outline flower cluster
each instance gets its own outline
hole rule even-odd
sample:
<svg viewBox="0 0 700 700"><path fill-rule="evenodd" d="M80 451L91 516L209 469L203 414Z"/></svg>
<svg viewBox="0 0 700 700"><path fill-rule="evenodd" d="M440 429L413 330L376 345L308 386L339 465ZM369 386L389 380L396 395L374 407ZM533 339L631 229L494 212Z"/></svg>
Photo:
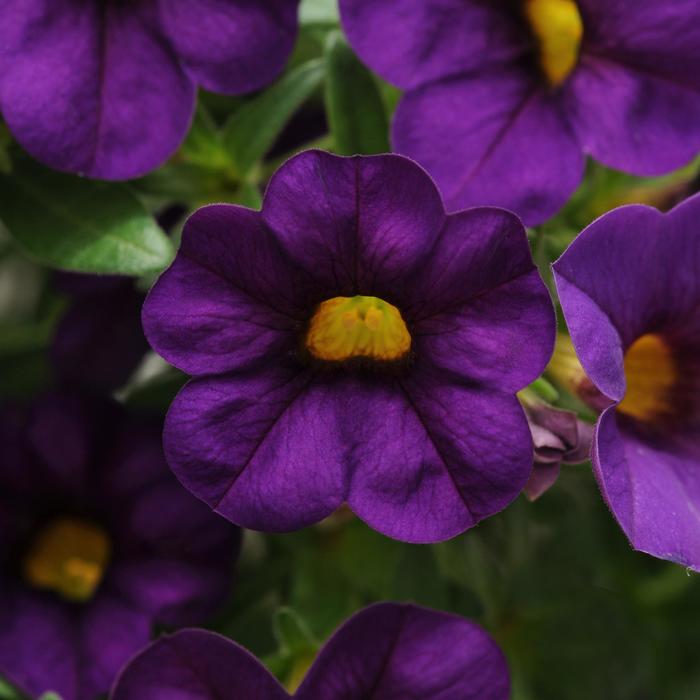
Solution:
<svg viewBox="0 0 700 700"><path fill-rule="evenodd" d="M47 700L221 700L241 697L268 700L509 700L511 663L519 696L560 700L563 689L527 676L554 596L562 588L567 616L581 588L633 590L634 624L668 617L688 584L668 561L700 573L700 195L700 18L699 0L340 0L331 4L276 0L0 0L0 359L0 413L0 696ZM536 551L549 545L570 510L579 536L603 508L595 483L625 536L605 567L587 553L586 575L551 573ZM600 682L571 697L617 697L602 673ZM663 696L646 680L619 698ZM696 676L679 682L676 698L700 691ZM570 648L597 649L601 628L594 637ZM469 531L521 498L502 518Z"/></svg>

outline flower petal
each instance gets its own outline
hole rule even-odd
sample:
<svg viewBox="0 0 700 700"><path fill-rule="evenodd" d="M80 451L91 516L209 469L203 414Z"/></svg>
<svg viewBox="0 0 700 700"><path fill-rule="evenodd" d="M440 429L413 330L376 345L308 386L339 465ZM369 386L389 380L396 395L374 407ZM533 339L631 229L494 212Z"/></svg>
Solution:
<svg viewBox="0 0 700 700"><path fill-rule="evenodd" d="M487 633L475 624L456 616L413 606L384 603L369 607L354 616L339 629L324 647L295 696L299 700L360 700L371 697L377 700L389 700L395 698L439 698L443 700L505 700L509 697L510 685L506 661L501 651Z"/></svg>
<svg viewBox="0 0 700 700"><path fill-rule="evenodd" d="M523 226L514 215L500 209L478 208L459 213L450 218L422 272L412 281L412 303L406 308L406 317L411 320L415 354L470 381L476 381L506 391L518 391L541 374L552 353L555 333L555 319L550 296L534 265Z"/></svg>
<svg viewBox="0 0 700 700"><path fill-rule="evenodd" d="M584 161L580 148L557 97L546 92L525 72L514 68L506 70L491 70L472 76L447 79L408 92L399 104L393 123L393 143L395 150L415 159L427 169L442 190L448 210L453 211L476 205L497 205L513 210L529 225L538 224L550 217L565 203L582 178Z"/></svg>
<svg viewBox="0 0 700 700"><path fill-rule="evenodd" d="M8 0L3 5L3 20L0 24L0 104L4 118L15 137L32 155L51 167L105 179L126 179L143 174L156 167L175 151L187 131L194 103L194 85L182 69L167 40L160 35L153 3L85 3L72 0Z"/></svg>
<svg viewBox="0 0 700 700"><path fill-rule="evenodd" d="M681 443L674 437L643 438L610 406L599 420L593 457L594 469L604 497L634 548L664 559L673 561L700 572L700 454L695 437Z"/></svg>
<svg viewBox="0 0 700 700"><path fill-rule="evenodd" d="M438 232L445 222L444 208L434 183L421 168L407 159L395 155L343 158L319 151L306 151L288 161L270 181L263 206L263 218L274 231L290 257L333 296L374 295L395 304L408 284L408 273L420 264L433 245Z"/></svg>
<svg viewBox="0 0 700 700"><path fill-rule="evenodd" d="M595 55L584 55L566 88L566 105L582 149L607 166L644 176L659 175L680 167L692 159L700 149L700 82L686 81L681 72L665 75L656 69L635 65L619 59Z"/></svg>
<svg viewBox="0 0 700 700"><path fill-rule="evenodd" d="M93 700L96 696L108 691L122 666L151 639L152 621L149 616L128 606L118 598L103 594L94 599L82 615L78 643L82 661L78 667L81 674L81 691L77 700Z"/></svg>
<svg viewBox="0 0 700 700"><path fill-rule="evenodd" d="M0 675L31 696L38 697L48 691L55 691L65 700L83 700L79 694L78 663L78 650L75 645L75 624L69 608L48 597L9 587L2 581L0 587L3 602L0 608Z"/></svg>
<svg viewBox="0 0 700 700"><path fill-rule="evenodd" d="M284 531L297 529L318 521L332 513L343 502L344 458L335 409L336 397L332 386L313 382L313 374L296 368L270 367L258 375L231 375L193 380L184 387L170 408L164 432L165 451L171 468L186 487L231 521L249 528L270 531Z"/></svg>
<svg viewBox="0 0 700 700"><path fill-rule="evenodd" d="M355 51L373 70L403 89L409 89L443 77L483 69L515 59L530 48L531 41L526 31L522 31L504 4L477 2L473 0L384 0L341 0L340 5L343 26Z"/></svg>
<svg viewBox="0 0 700 700"><path fill-rule="evenodd" d="M518 496L529 476L532 466L532 444L527 422L519 402L511 395L458 384L449 376L416 366L408 377L397 380L392 385L373 382L358 383L346 398L345 419L353 427L354 443L351 477L347 501L354 512L376 530L400 540L419 543L442 541L461 533L481 520L501 510Z"/></svg>
<svg viewBox="0 0 700 700"><path fill-rule="evenodd" d="M288 700L289 696L260 662L245 650L224 637L204 630L183 630L168 637L161 638L145 649L125 667L113 689L111 700L217 700L230 697L251 698L263 698L267 700Z"/></svg>
<svg viewBox="0 0 700 700"><path fill-rule="evenodd" d="M293 47L297 32L297 16L298 0L258 0L254 3L226 0L199 0L194 4L189 0L158 0L161 20L178 54L197 83L209 90L231 94L237 94L258 89L268 84L280 73Z"/></svg>
<svg viewBox="0 0 700 700"><path fill-rule="evenodd" d="M302 326L310 305L304 293L306 283L285 257L274 239L262 222L258 212L230 205L212 205L199 210L188 220L179 252L174 263L160 278L149 294L143 309L143 324L146 335L153 348L172 364L192 375L219 373L247 367L273 355L283 355L296 349L297 333Z"/></svg>

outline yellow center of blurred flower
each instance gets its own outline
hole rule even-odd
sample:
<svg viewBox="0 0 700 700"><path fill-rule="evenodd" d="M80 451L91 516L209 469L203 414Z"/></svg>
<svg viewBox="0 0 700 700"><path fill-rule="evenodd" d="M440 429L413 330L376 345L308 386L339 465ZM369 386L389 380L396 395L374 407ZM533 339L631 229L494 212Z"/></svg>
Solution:
<svg viewBox="0 0 700 700"><path fill-rule="evenodd" d="M411 337L399 310L395 306L376 297L368 296L355 296L353 297L336 297L322 302L312 318L305 341L309 353L316 359L334 362L341 362L354 358L367 358L379 361L393 361L401 359L407 355L411 346Z"/></svg>
<svg viewBox="0 0 700 700"><path fill-rule="evenodd" d="M98 527L88 522L71 518L62 518L53 522L40 532L24 561L24 574L27 581L35 587L51 591L72 602L84 602L92 598L102 579L110 554L110 544L106 533Z"/></svg>
<svg viewBox="0 0 700 700"><path fill-rule="evenodd" d="M625 414L644 421L651 421L659 416L672 414L672 391L678 379L678 370L670 347L659 335L647 334L642 336L632 344L625 355L624 366L627 388L624 398L618 405L618 410Z"/></svg>
<svg viewBox="0 0 700 700"><path fill-rule="evenodd" d="M575 0L525 0L525 14L539 45L539 57L540 65L551 85L555 87L561 85L571 73L577 64L583 32L583 22Z"/></svg>

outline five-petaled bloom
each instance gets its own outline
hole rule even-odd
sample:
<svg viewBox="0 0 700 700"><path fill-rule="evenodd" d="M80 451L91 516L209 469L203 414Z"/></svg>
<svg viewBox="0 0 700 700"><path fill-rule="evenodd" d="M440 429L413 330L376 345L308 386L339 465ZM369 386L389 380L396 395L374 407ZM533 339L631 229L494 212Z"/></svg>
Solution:
<svg viewBox="0 0 700 700"><path fill-rule="evenodd" d="M585 230L554 265L557 288L576 352L588 377L603 397L605 408L598 421L593 448L593 464L603 495L635 549L700 570L700 273L699 196L693 197L666 214L640 204L621 208L604 215Z"/></svg>
<svg viewBox="0 0 700 700"><path fill-rule="evenodd" d="M34 699L47 691L56 691L63 700L90 700L107 691L120 667L151 638L153 625L197 624L213 611L228 592L232 562L238 547L239 531L191 496L172 476L163 457L158 426L127 416L117 405L72 394L56 393L42 397L29 409L7 404L0 415L0 436L3 444L0 477L0 674Z"/></svg>
<svg viewBox="0 0 700 700"><path fill-rule="evenodd" d="M216 92L236 94L262 88L281 71L296 37L298 0L209 0L198 2L187 0L0 0L0 110L14 136L32 155L51 167L104 179L125 179L139 176L159 166L179 147L192 119L197 85Z"/></svg>
<svg viewBox="0 0 700 700"><path fill-rule="evenodd" d="M248 528L285 532L322 520L345 502L372 527L392 537L415 543L449 539L511 503L527 480L533 464L530 432L515 393L540 374L552 351L555 318L549 295L535 268L522 224L509 211L481 207L448 216L432 179L414 162L397 155L345 158L309 150L288 161L270 181L261 213L228 204L202 208L188 220L178 257L153 288L144 306L143 324L151 345L169 362L196 377L185 386L170 408L164 432L165 455L180 481L221 514Z"/></svg>
<svg viewBox="0 0 700 700"><path fill-rule="evenodd" d="M510 684L508 669L503 654L487 633L475 624L456 616L408 605L382 603L367 608L355 615L339 629L323 648L294 695L295 700L350 700L415 697L426 700L508 700ZM110 700L170 700L175 694L193 700L254 697L266 700L290 700L290 695L255 657L232 641L216 634L200 630L184 630L154 643L131 661L120 675Z"/></svg>
<svg viewBox="0 0 700 700"><path fill-rule="evenodd" d="M693 0L430 0L340 0L343 23L354 48L367 64L406 92L393 121L394 149L418 160L433 174L451 210L473 205L495 204L513 209L530 224L541 223L563 205L582 178L585 153L611 167L640 175L656 175L681 166L700 150L700 3Z"/></svg>

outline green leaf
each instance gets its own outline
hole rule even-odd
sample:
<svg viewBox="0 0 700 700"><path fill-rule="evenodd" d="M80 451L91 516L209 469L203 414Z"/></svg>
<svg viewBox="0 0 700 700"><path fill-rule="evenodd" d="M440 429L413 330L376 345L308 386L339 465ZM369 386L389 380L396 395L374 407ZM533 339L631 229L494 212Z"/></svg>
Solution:
<svg viewBox="0 0 700 700"><path fill-rule="evenodd" d="M299 10L300 21L302 25L309 24L337 24L339 21L338 5L337 0L302 0Z"/></svg>
<svg viewBox="0 0 700 700"><path fill-rule="evenodd" d="M334 139L336 152L346 155L382 153L390 151L388 139L388 121L381 95L372 74L360 63L339 32L329 35L326 51L326 60L327 70L325 99L330 128Z"/></svg>
<svg viewBox="0 0 700 700"><path fill-rule="evenodd" d="M316 641L304 620L291 608L287 607L282 607L276 611L273 622L275 636L278 641L280 647L288 653L294 655L305 652L318 646Z"/></svg>
<svg viewBox="0 0 700 700"><path fill-rule="evenodd" d="M53 172L28 160L16 161L12 175L0 175L0 218L22 250L37 261L52 267L87 273L138 275L163 269L172 260L173 248L169 240L139 201L125 185L95 181Z"/></svg>
<svg viewBox="0 0 700 700"><path fill-rule="evenodd" d="M246 175L257 162L263 158L293 114L311 95L320 85L324 75L323 60L314 59L289 72L270 88L251 100L234 113L224 129L224 142L239 175Z"/></svg>

